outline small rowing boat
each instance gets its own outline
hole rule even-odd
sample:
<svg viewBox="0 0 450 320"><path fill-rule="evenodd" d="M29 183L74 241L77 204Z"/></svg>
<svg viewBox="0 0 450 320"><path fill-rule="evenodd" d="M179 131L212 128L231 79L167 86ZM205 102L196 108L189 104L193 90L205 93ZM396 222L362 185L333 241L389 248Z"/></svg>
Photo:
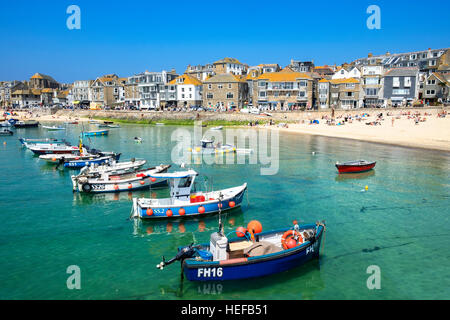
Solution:
<svg viewBox="0 0 450 320"><path fill-rule="evenodd" d="M151 174L150 177L156 179L169 179L170 183L170 198L157 199L139 198L133 198L132 216L135 218L146 219L171 218L189 217L209 214L213 214L219 212L219 201L223 210L229 210L240 207L247 187L246 182L241 186L209 192L193 192L195 179L198 175L197 171L191 170L179 172L162 174Z"/></svg>
<svg viewBox="0 0 450 320"><path fill-rule="evenodd" d="M219 127L214 127L210 129L212 130L222 130L223 128L223 126L217 126Z"/></svg>
<svg viewBox="0 0 450 320"><path fill-rule="evenodd" d="M319 258L322 238L325 231L325 222L310 224L299 225L294 220L294 227L262 232L262 224L255 220L250 222L246 228L240 227L236 230L236 238L230 239L225 235L221 219L219 219L219 231L211 234L209 244L191 245L178 248L178 252L175 257L167 261L163 258L161 263L156 266L160 270L176 261L180 261L184 275L191 281L218 281L247 279L267 276L285 271L299 266L314 258Z"/></svg>
<svg viewBox="0 0 450 320"><path fill-rule="evenodd" d="M63 130L67 129L63 127L51 126L43 126L41 127L50 131L57 131Z"/></svg>
<svg viewBox="0 0 450 320"><path fill-rule="evenodd" d="M108 135L109 131L107 130L100 130L96 131L92 131L82 132L83 136L104 136Z"/></svg>
<svg viewBox="0 0 450 320"><path fill-rule="evenodd" d="M167 187L167 179L163 178L159 179L150 177L154 174L165 173L170 167L170 165L162 165L155 167L146 169L122 174L117 174L109 172L103 172L100 174L86 174L86 172L82 172L77 176L71 176L74 191L89 193L117 192L126 191L130 191L147 188L153 188L151 189Z"/></svg>
<svg viewBox="0 0 450 320"><path fill-rule="evenodd" d="M374 161L358 160L356 161L350 161L342 163L336 163L335 165L338 170L339 173L358 173L368 171L374 168L376 164L376 162Z"/></svg>
<svg viewBox="0 0 450 320"><path fill-rule="evenodd" d="M201 145L193 148L189 148L188 151L195 155L200 154L216 154L235 153L237 148L232 145L228 144L224 144L218 143L214 146L214 140L204 139L202 140L201 141Z"/></svg>

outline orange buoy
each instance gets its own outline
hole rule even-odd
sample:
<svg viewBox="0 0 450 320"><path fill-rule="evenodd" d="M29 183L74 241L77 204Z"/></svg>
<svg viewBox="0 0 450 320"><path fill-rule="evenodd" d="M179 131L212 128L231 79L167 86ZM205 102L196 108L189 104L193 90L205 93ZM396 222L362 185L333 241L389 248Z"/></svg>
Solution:
<svg viewBox="0 0 450 320"><path fill-rule="evenodd" d="M117 185L115 185L114 188L116 191L119 190L119 186Z"/></svg>
<svg viewBox="0 0 450 320"><path fill-rule="evenodd" d="M303 238L299 232L294 230L287 230L283 235L281 239L281 243L283 248L285 249L289 249L294 247L298 245L303 243ZM294 243L289 240L291 239L295 241L295 245L292 244Z"/></svg>
<svg viewBox="0 0 450 320"><path fill-rule="evenodd" d="M184 208L180 208L179 210L179 214L180 216L184 216L185 214L186 213Z"/></svg>
<svg viewBox="0 0 450 320"><path fill-rule="evenodd" d="M262 231L262 225L259 221L255 220L248 222L247 228L249 232L257 233L261 233Z"/></svg>
<svg viewBox="0 0 450 320"><path fill-rule="evenodd" d="M154 182L158 179L155 178L151 178L151 181Z"/></svg>
<svg viewBox="0 0 450 320"><path fill-rule="evenodd" d="M143 185L145 184L145 181L140 181L140 184Z"/></svg>
<svg viewBox="0 0 450 320"><path fill-rule="evenodd" d="M242 227L238 227L236 230L236 235L239 237L245 237L245 235L247 231L247 229L245 229L245 228L241 226Z"/></svg>
<svg viewBox="0 0 450 320"><path fill-rule="evenodd" d="M173 216L173 213L171 209L169 209L166 211L166 215L169 217Z"/></svg>
<svg viewBox="0 0 450 320"><path fill-rule="evenodd" d="M153 214L153 210L150 208L146 210L146 214L149 216L152 216Z"/></svg>
<svg viewBox="0 0 450 320"><path fill-rule="evenodd" d="M205 208L202 206L201 205L198 209L198 212L201 214L205 213Z"/></svg>
<svg viewBox="0 0 450 320"><path fill-rule="evenodd" d="M229 207L232 208L236 207L234 206L236 205L234 201L230 201L229 203Z"/></svg>
<svg viewBox="0 0 450 320"><path fill-rule="evenodd" d="M128 189L132 189L133 185L132 187L132 184L129 184Z"/></svg>

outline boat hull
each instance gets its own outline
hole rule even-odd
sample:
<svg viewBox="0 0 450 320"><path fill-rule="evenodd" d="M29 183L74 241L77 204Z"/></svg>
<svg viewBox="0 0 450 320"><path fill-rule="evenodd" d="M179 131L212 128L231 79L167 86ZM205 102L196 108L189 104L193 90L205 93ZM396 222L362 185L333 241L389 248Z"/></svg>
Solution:
<svg viewBox="0 0 450 320"><path fill-rule="evenodd" d="M102 131L90 132L85 132L84 131L83 136L105 136L109 134L109 131L107 130L100 130Z"/></svg>
<svg viewBox="0 0 450 320"><path fill-rule="evenodd" d="M117 154L119 155L105 157L95 158L91 160L78 160L65 162L64 165L65 168L78 169L93 165L101 165L106 163L110 161L115 158L115 160L119 160L120 158L120 154Z"/></svg>
<svg viewBox="0 0 450 320"><path fill-rule="evenodd" d="M340 164L336 164L336 167L339 173L358 173L365 172L371 170L375 167L376 163L377 162L374 162L363 165L350 165Z"/></svg>
<svg viewBox="0 0 450 320"><path fill-rule="evenodd" d="M275 253L254 257L243 258L220 261L197 261L194 259L185 260L183 264L183 270L188 280L193 281L216 281L239 280L267 276L289 270L300 266L313 259L319 257L322 237L324 230L323 226L319 225L317 229L315 241L312 243L308 241L297 247Z"/></svg>
<svg viewBox="0 0 450 320"><path fill-rule="evenodd" d="M133 199L133 207L134 217L137 217L141 219L173 219L191 217L201 216L218 213L219 211L219 200L212 200L201 202L192 203L188 201L172 205L158 206L160 205L144 205L139 203L138 199ZM224 198L221 202L222 206L222 211L225 211L237 208L241 206L245 192L247 188L246 183L243 186L239 187L236 193L229 197ZM183 215L181 209L185 210ZM232 205L233 201L235 205Z"/></svg>

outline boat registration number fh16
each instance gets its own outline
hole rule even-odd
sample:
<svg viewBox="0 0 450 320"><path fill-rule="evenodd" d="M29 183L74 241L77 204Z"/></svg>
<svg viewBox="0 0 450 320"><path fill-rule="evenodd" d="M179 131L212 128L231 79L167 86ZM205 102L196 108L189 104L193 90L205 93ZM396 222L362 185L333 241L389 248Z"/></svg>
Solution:
<svg viewBox="0 0 450 320"><path fill-rule="evenodd" d="M199 267L197 276L200 278L201 277L205 278L216 277L222 277L223 275L223 269L221 268L200 268Z"/></svg>

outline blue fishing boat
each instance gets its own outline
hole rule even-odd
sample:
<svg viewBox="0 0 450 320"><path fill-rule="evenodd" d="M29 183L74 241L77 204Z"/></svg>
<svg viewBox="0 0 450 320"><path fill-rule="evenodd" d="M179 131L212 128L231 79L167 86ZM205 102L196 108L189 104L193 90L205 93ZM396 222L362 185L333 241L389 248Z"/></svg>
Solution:
<svg viewBox="0 0 450 320"><path fill-rule="evenodd" d="M82 135L85 136L105 136L109 134L109 131L107 130L99 130L97 131L91 131L83 132Z"/></svg>
<svg viewBox="0 0 450 320"><path fill-rule="evenodd" d="M170 198L159 199L137 198L133 199L132 217L143 219L168 219L179 218L212 214L219 212L219 205L223 211L228 210L240 207L247 187L246 183L237 187L208 192L193 192L195 179L198 175L197 171L191 170L172 173L150 174L150 178L157 179L169 179L170 193Z"/></svg>
<svg viewBox="0 0 450 320"><path fill-rule="evenodd" d="M168 261L163 258L161 263L157 265L158 269L163 270L168 265L176 261L180 261L182 265L182 271L189 281L218 281L246 279L267 276L285 271L302 265L311 259L319 258L322 238L325 231L325 222L319 222L312 224L298 225L294 220L294 227L277 230L262 232L262 225L257 221L251 221L246 228L240 227L235 231L238 237L229 240L223 231L223 223L219 222L219 231L211 234L210 244L192 245L178 248L178 252L176 256Z"/></svg>
<svg viewBox="0 0 450 320"><path fill-rule="evenodd" d="M119 153L120 154L110 153L112 154L102 156L100 157L89 159L85 159L75 160L64 162L64 167L67 168L76 169L80 169L86 166L97 165L101 165L106 163L111 162L114 160L118 161L120 158L121 154ZM102 154L107 154L106 152L102 152Z"/></svg>

